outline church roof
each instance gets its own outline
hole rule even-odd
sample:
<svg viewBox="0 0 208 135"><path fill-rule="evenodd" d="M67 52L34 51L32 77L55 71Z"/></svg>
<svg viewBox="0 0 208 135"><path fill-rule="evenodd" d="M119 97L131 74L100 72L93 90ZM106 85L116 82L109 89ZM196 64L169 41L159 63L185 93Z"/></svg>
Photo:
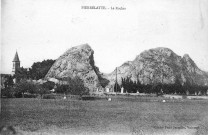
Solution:
<svg viewBox="0 0 208 135"><path fill-rule="evenodd" d="M13 62L20 62L19 57L17 51L13 60Z"/></svg>

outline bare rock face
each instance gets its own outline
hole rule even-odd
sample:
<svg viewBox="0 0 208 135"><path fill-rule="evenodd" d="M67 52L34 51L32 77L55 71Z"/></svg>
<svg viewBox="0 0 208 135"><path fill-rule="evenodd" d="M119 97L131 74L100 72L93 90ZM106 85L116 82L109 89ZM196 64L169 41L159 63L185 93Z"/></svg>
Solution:
<svg viewBox="0 0 208 135"><path fill-rule="evenodd" d="M65 52L64 54L59 57L50 69L45 77L46 79L53 78L59 79L67 77L73 78L73 77L77 76L81 79L83 80L85 86L89 88L91 91L95 88L100 86L101 83L100 82L104 80L105 81L107 80L103 79L100 73L98 68L94 65L94 60L93 56L94 52L88 44L84 44L79 46L73 47Z"/></svg>
<svg viewBox="0 0 208 135"><path fill-rule="evenodd" d="M117 79L119 84L121 84L121 78L125 78L129 77L131 80L135 81L139 80L140 82L144 84L162 83L171 84L169 83L174 83L176 79L179 79L181 83L182 84L188 81L193 84L198 84L203 85L208 84L208 77L206 73L198 68L194 62L187 54L182 57L184 58L182 58L176 54L171 50L167 48L166 48L158 47L160 48L151 49L143 52L134 59L136 60L125 62L124 64L117 68ZM107 78L110 82L109 85L113 85L115 83L116 75L116 68L112 73L108 74Z"/></svg>
<svg viewBox="0 0 208 135"><path fill-rule="evenodd" d="M190 82L194 84L203 85L208 85L208 75L206 74L207 73L199 69L192 59L190 58L188 54L185 54L182 59L182 70L185 77L186 75L186 79Z"/></svg>
<svg viewBox="0 0 208 135"><path fill-rule="evenodd" d="M109 74L100 73L99 68L95 66L93 56L94 52L88 44L84 44L79 46L73 47L65 52L64 54L59 57L50 69L45 78L48 79L52 78L59 79L63 78L68 77L72 78L76 76L83 80L85 86L90 89L91 92L98 87L107 87L105 86L111 87L115 84L116 74L117 72L117 79L119 84L121 84L121 78L125 78L129 77L131 80L135 81L139 80L142 84L146 84L161 83L171 84L175 83L177 78L182 84L188 81L193 84L208 85L208 73L205 72L199 69L191 58L187 54L182 57L177 55L171 50L167 48L163 48L161 47L148 50L144 51L139 55L132 61L128 61L126 62Z"/></svg>

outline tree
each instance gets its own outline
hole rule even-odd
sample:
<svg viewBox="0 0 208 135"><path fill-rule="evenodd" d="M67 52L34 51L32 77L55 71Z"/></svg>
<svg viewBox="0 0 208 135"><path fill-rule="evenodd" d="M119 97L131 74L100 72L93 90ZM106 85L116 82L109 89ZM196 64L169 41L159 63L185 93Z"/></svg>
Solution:
<svg viewBox="0 0 208 135"><path fill-rule="evenodd" d="M14 84L13 79L11 75L7 76L4 78L6 79L4 83L5 88L9 87L13 87Z"/></svg>
<svg viewBox="0 0 208 135"><path fill-rule="evenodd" d="M152 93L152 85L148 84L144 85L143 84L143 89L144 93Z"/></svg>
<svg viewBox="0 0 208 135"><path fill-rule="evenodd" d="M35 84L34 84L31 82L29 82L25 80L21 80L19 83L15 84L14 88L15 90L15 96L18 97L24 97L24 94L27 92L32 94L36 93L36 88Z"/></svg>
<svg viewBox="0 0 208 135"><path fill-rule="evenodd" d="M27 68L24 68L22 67L18 69L17 70L14 77L18 80L27 79L28 79L29 71L28 73Z"/></svg>
<svg viewBox="0 0 208 135"><path fill-rule="evenodd" d="M14 91L13 87L7 87L1 90L1 97L13 98L15 95L15 89Z"/></svg>
<svg viewBox="0 0 208 135"><path fill-rule="evenodd" d="M100 75L98 75L100 82L100 84L103 88L108 85L109 82L110 81L104 78L100 77Z"/></svg>
<svg viewBox="0 0 208 135"><path fill-rule="evenodd" d="M67 82L67 84L61 85L57 85L56 92L61 93L69 94L74 95L78 95L83 96L81 95L89 94L89 89L86 87L85 86L83 80L76 76L77 77L72 78L68 77L62 79L62 80Z"/></svg>
<svg viewBox="0 0 208 135"><path fill-rule="evenodd" d="M152 92L158 94L156 95L163 94L163 87L162 83L157 83L153 85L152 88Z"/></svg>
<svg viewBox="0 0 208 135"><path fill-rule="evenodd" d="M57 85L57 88L55 90L56 93L63 93L67 94L68 92L68 90L69 86L67 85Z"/></svg>
<svg viewBox="0 0 208 135"><path fill-rule="evenodd" d="M80 95L81 96L89 93L89 89L88 88L84 86L84 84L83 80L78 77L77 75L76 77L72 78L71 77L68 81L69 88L67 92L73 95Z"/></svg>
<svg viewBox="0 0 208 135"><path fill-rule="evenodd" d="M183 84L181 94L189 93L193 93L191 89L192 89L192 85L191 85L190 81L186 80L187 81Z"/></svg>
<svg viewBox="0 0 208 135"><path fill-rule="evenodd" d="M179 94L183 93L182 90L183 92L183 88L179 79L177 78L175 78L175 82L173 88L174 86L175 92L173 93Z"/></svg>
<svg viewBox="0 0 208 135"><path fill-rule="evenodd" d="M176 85L172 84L163 84L163 93L168 94L174 94L175 93L175 89L174 86Z"/></svg>
<svg viewBox="0 0 208 135"><path fill-rule="evenodd" d="M138 90L137 82L135 81L133 82L132 80L132 88L131 92L134 93L136 93Z"/></svg>
<svg viewBox="0 0 208 135"><path fill-rule="evenodd" d="M48 82L43 83L43 87L49 90L52 90L54 88L55 84L55 83L51 81L46 81Z"/></svg>
<svg viewBox="0 0 208 135"><path fill-rule="evenodd" d="M29 72L30 75L32 79L38 79L36 80L44 78L45 76L48 72L52 65L54 64L55 60L45 60L41 62L37 62L33 63L33 64Z"/></svg>
<svg viewBox="0 0 208 135"><path fill-rule="evenodd" d="M129 93L131 93L132 86L132 82L130 78L128 76L126 79L126 83L125 81L126 85L126 91Z"/></svg>
<svg viewBox="0 0 208 135"><path fill-rule="evenodd" d="M139 89L139 92L142 92L143 90L143 86L140 82L139 80L133 82L130 78L131 77L126 77L128 78L121 78L121 85L124 89L124 92L132 93L136 93Z"/></svg>
<svg viewBox="0 0 208 135"><path fill-rule="evenodd" d="M136 87L137 91L139 91L141 94L143 91L143 86L139 80L137 79Z"/></svg>
<svg viewBox="0 0 208 135"><path fill-rule="evenodd" d="M39 84L38 86L37 84L37 93L40 94L41 98L43 98L43 95L46 94L50 93L49 89L46 88L46 86L45 88L43 84Z"/></svg>
<svg viewBox="0 0 208 135"><path fill-rule="evenodd" d="M114 92L121 92L121 88L119 84L118 83L117 81L114 85Z"/></svg>

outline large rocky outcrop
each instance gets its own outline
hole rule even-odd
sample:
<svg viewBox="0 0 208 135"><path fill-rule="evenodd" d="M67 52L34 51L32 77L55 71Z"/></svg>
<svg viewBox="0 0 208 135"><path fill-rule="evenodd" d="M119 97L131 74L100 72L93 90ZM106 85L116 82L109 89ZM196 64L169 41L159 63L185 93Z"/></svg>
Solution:
<svg viewBox="0 0 208 135"><path fill-rule="evenodd" d="M125 78L129 77L131 80L135 81L138 79L141 83L146 84L154 83L158 83L160 82L169 84L170 83L174 83L177 77L183 85L186 81L189 81L190 83L203 85L208 84L208 77L206 73L198 68L192 59L186 54L182 57L181 57L176 54L171 50L167 48L158 47L160 48L151 49L143 52L134 59L136 60L125 62L124 64L117 68L117 79L119 84L121 84L121 78ZM110 81L109 85L113 85L115 83L116 73L116 68L112 73L108 74L107 79L110 80Z"/></svg>
<svg viewBox="0 0 208 135"><path fill-rule="evenodd" d="M85 86L89 88L91 91L102 84L104 87L108 82L108 81L104 79L99 71L99 70L95 65L93 56L94 52L88 44L84 44L79 46L73 47L65 52L65 53L58 58L50 69L45 77L46 79L53 78L59 79L68 77L72 78L76 76L83 80Z"/></svg>
<svg viewBox="0 0 208 135"><path fill-rule="evenodd" d="M192 59L186 54L182 57L175 54L171 49L165 48L160 47L158 48L151 49L143 52L139 55L132 61L126 62L117 68L117 75L118 83L121 84L121 78L125 78L129 77L131 80L135 81L139 80L141 83L146 84L158 83L160 82L170 84L168 83L173 83L178 79L182 84L189 80L190 83L203 85L208 84L208 74L198 68ZM74 47L73 47L65 52L64 54L59 57L50 69L45 78L47 79L52 78L60 79L67 77L73 77L77 76L82 79L86 87L88 87L91 91L101 86L106 88L106 86L111 87L115 84L116 72L116 68L111 74L106 74L100 73L99 68L95 66L93 56L94 52L89 45L86 44Z"/></svg>

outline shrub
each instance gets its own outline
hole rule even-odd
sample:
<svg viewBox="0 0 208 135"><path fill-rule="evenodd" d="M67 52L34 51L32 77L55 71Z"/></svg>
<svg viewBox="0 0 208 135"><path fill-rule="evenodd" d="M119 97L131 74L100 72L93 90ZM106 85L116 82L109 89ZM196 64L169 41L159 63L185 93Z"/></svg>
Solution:
<svg viewBox="0 0 208 135"><path fill-rule="evenodd" d="M24 94L24 98L37 98L39 96L36 94Z"/></svg>
<svg viewBox="0 0 208 135"><path fill-rule="evenodd" d="M43 95L43 97L41 98L46 99L56 99L54 95Z"/></svg>
<svg viewBox="0 0 208 135"><path fill-rule="evenodd" d="M21 81L14 86L14 88L15 94L14 92L15 97L19 98L23 97L32 98L38 97L37 96L38 93L41 97L41 99L43 95L46 94L50 93L49 87L50 88L51 88L53 84L54 83L49 82L42 84L35 84L32 82L28 82L27 80L23 80Z"/></svg>
<svg viewBox="0 0 208 135"><path fill-rule="evenodd" d="M14 88L15 92L15 97L24 97L24 93L31 93L32 94L37 93L37 89L35 84L31 82L25 81L27 80L23 80L19 82L20 83L15 84Z"/></svg>
<svg viewBox="0 0 208 135"><path fill-rule="evenodd" d="M62 93L74 95L85 95L89 94L89 89L84 86L83 80L82 80L78 77L71 78L69 77L67 78L62 79L65 81L67 81L67 84L61 85L57 85L56 92L58 93Z"/></svg>
<svg viewBox="0 0 208 135"><path fill-rule="evenodd" d="M71 79L68 81L69 85L69 89L68 89L67 93L69 93L73 95L84 95L89 93L89 92L88 88L85 87L83 81L84 80L82 80L78 77L74 77L76 78Z"/></svg>
<svg viewBox="0 0 208 135"><path fill-rule="evenodd" d="M84 96L80 98L83 100L95 100L96 98L92 96Z"/></svg>
<svg viewBox="0 0 208 135"><path fill-rule="evenodd" d="M49 94L50 92L50 90L46 88L45 88L43 84L41 84L37 85L36 89L37 87L37 92L41 97L42 99L44 94Z"/></svg>
<svg viewBox="0 0 208 135"><path fill-rule="evenodd" d="M67 85L57 85L57 88L55 89L56 93L66 93L69 88L69 86Z"/></svg>
<svg viewBox="0 0 208 135"><path fill-rule="evenodd" d="M48 82L43 83L43 87L49 90L53 89L55 85L55 83L50 81L46 81Z"/></svg>
<svg viewBox="0 0 208 135"><path fill-rule="evenodd" d="M15 92L13 88L12 87L8 87L1 90L1 97L13 98L15 96Z"/></svg>

